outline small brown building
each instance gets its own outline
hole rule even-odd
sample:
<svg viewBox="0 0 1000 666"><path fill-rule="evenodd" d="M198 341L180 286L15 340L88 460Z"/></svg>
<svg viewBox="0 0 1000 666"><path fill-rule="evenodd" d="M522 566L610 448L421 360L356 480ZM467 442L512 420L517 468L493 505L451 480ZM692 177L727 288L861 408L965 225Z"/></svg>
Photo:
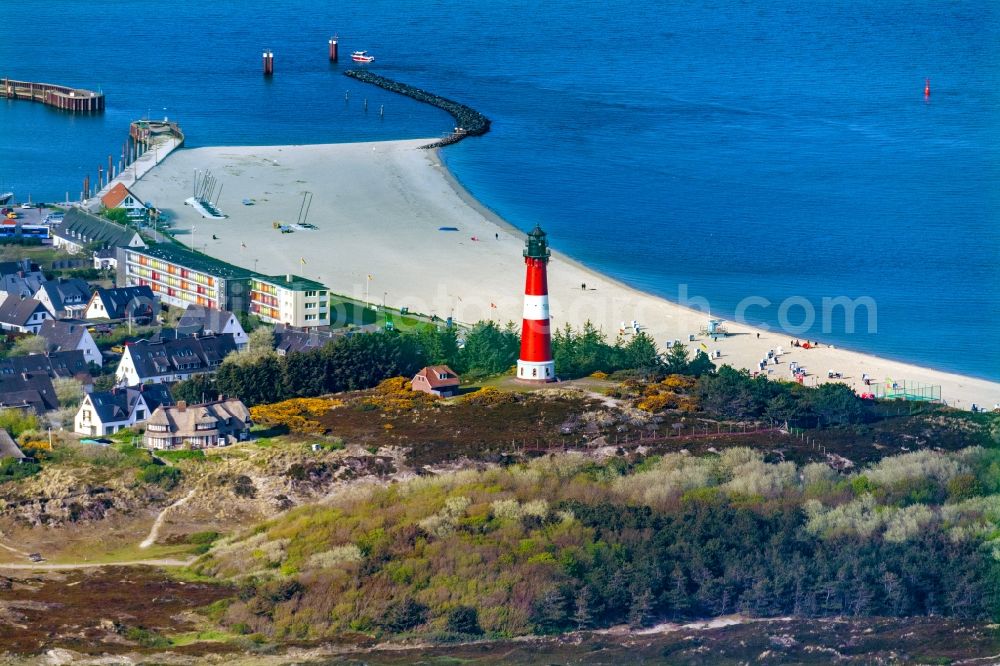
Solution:
<svg viewBox="0 0 1000 666"><path fill-rule="evenodd" d="M414 376L411 382L412 391L420 391L442 397L449 397L457 394L460 382L459 376L446 365L426 366Z"/></svg>
<svg viewBox="0 0 1000 666"><path fill-rule="evenodd" d="M217 401L188 406L183 400L174 406L162 405L156 408L147 422L144 442L145 448L158 449L190 448L195 449L223 446L247 439L252 423L249 411L239 399L222 399Z"/></svg>

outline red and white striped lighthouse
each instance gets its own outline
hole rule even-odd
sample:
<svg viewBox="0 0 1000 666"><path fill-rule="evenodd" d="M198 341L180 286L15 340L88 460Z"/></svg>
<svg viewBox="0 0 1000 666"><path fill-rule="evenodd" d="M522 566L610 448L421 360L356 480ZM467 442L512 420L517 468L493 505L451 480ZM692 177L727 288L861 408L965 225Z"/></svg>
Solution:
<svg viewBox="0 0 1000 666"><path fill-rule="evenodd" d="M554 359L552 355L549 307L547 284L547 265L550 255L546 241L546 235L537 224L535 229L528 234L524 254L526 269L526 280L520 354L517 364L517 376L519 380L539 382L551 382L556 380Z"/></svg>

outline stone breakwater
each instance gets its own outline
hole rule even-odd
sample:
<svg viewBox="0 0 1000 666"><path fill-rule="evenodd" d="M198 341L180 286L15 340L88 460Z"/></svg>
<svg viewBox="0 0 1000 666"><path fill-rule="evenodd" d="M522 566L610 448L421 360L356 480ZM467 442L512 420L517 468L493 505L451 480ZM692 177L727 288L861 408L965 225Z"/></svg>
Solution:
<svg viewBox="0 0 1000 666"><path fill-rule="evenodd" d="M420 147L426 149L437 148L455 143L468 136L479 136L489 131L491 121L480 113L467 106L394 80L374 74L366 70L351 69L344 72L348 76L363 82L372 84L387 90L410 97L418 101L433 105L449 113L455 120L456 128L454 133L436 142Z"/></svg>

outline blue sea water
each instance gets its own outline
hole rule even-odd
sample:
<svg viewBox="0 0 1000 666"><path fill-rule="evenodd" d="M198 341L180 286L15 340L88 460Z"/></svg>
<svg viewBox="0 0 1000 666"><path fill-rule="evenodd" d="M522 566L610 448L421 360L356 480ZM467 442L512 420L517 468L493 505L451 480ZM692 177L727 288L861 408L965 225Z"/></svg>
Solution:
<svg viewBox="0 0 1000 666"><path fill-rule="evenodd" d="M448 132L452 120L440 111L350 80L341 75L349 50L366 49L377 55L372 70L469 104L494 120L491 133L446 149L445 160L461 182L481 201L524 230L540 221L558 249L625 282L671 299L703 297L716 315L731 317L745 298L757 297L746 318L775 326L783 304L809 302L817 309L817 322L799 336L997 380L1000 374L1000 8L989 0L963 2L834 0L822 3L709 0L701 3L468 1L327 3L304 0L145 3L22 0L0 3L0 24L9 27L0 43L0 76L103 89L109 105L103 116L75 116L30 103L0 101L0 186L40 201L77 195L83 176L119 152L130 119L168 115L182 124L190 145L308 143L426 137ZM877 306L877 333L869 333L864 308L852 334L837 316L823 329L822 298L872 298ZM339 32L342 62L332 66L326 59L327 38ZM261 49L275 51L275 77L261 77ZM788 312L792 325L804 320L798 305ZM931 77L932 95L923 99L924 77Z"/></svg>

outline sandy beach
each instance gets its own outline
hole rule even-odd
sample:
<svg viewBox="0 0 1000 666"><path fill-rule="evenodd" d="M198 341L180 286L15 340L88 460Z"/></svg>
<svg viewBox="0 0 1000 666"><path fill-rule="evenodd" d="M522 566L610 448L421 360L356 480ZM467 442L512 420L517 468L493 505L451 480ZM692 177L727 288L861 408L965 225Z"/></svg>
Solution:
<svg viewBox="0 0 1000 666"><path fill-rule="evenodd" d="M325 145L202 148L176 151L137 182L133 189L143 198L169 214L177 240L226 261L268 274L293 273L323 282L336 293L468 323L491 318L501 323L521 321L524 270L522 262L523 234L479 204L447 173L436 152L418 149L434 139ZM769 350L783 349L779 364L766 366L770 377L790 379L790 361L807 368L806 384L826 380L830 368L842 374L843 381L861 391L863 372L876 380L940 385L943 401L966 410L974 403L987 409L1000 402L1000 383L929 369L821 344L818 349L789 348L794 335L725 322L730 335L716 340L701 333L711 316L625 286L559 254L560 238L549 237L554 251L548 274L553 326L593 322L614 340L623 323L634 320L662 346L669 340L681 340L693 350L703 345L722 354L716 362L754 370ZM216 205L230 217L224 220L204 219L183 201L190 197L195 170L210 171L222 188ZM316 226L282 234L273 224L297 225L305 191L312 194L306 222Z"/></svg>

